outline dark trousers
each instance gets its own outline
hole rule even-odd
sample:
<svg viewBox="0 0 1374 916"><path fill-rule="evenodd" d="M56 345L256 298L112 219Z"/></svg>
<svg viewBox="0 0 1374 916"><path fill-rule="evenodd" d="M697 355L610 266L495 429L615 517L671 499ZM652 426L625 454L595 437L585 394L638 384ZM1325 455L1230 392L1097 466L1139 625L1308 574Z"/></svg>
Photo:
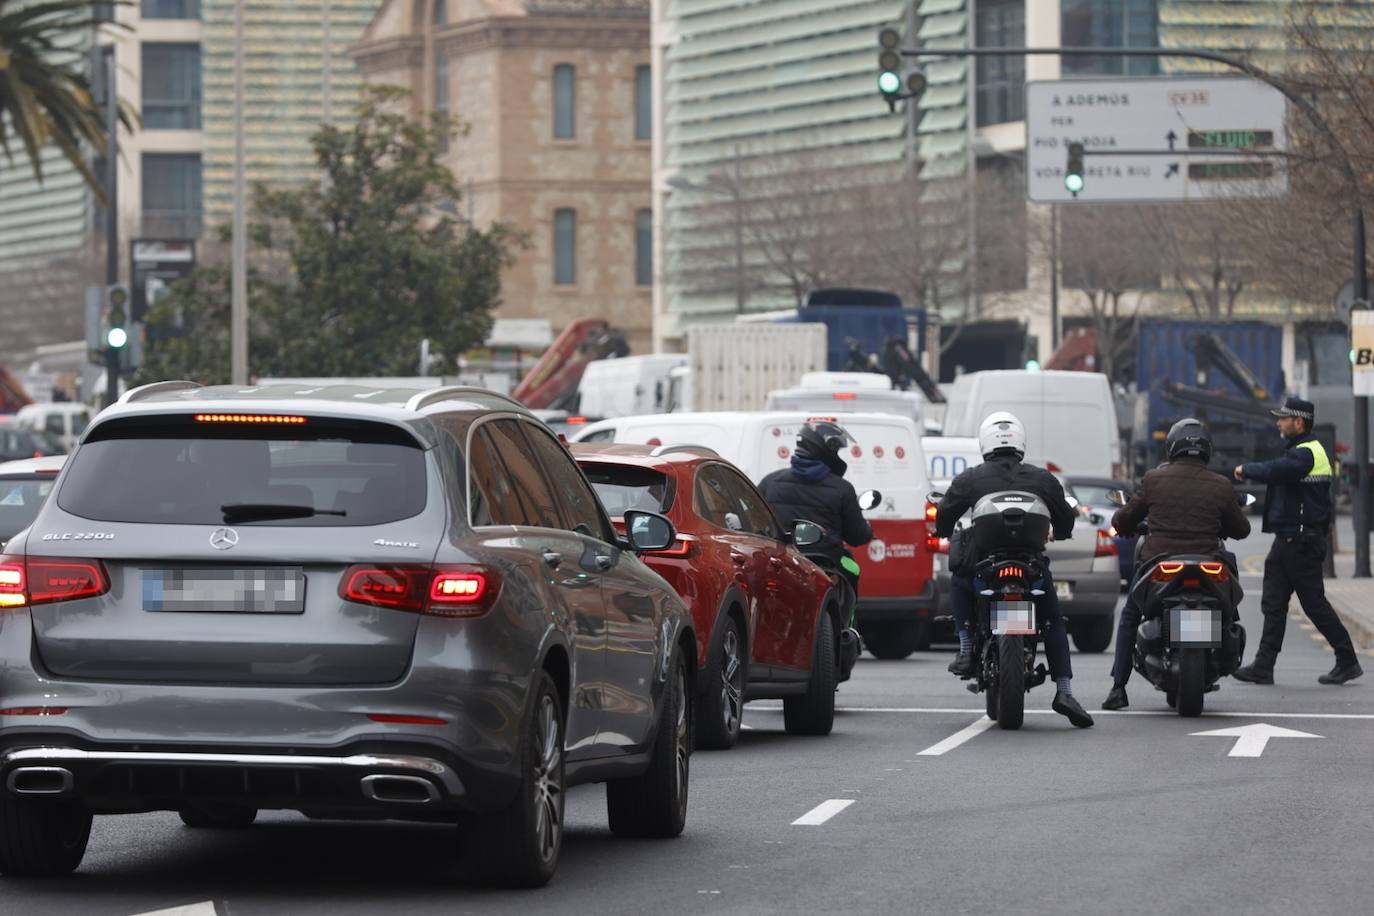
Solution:
<svg viewBox="0 0 1374 916"><path fill-rule="evenodd" d="M1045 575L1038 585L1046 594L1034 600L1038 613L1048 626L1045 636L1045 651L1050 675L1054 678L1072 678L1072 673L1067 628L1061 613L1052 575L1047 566ZM969 631L974 612L976 592L973 578L956 574L951 576L951 609L958 631Z"/></svg>
<svg viewBox="0 0 1374 916"><path fill-rule="evenodd" d="M1277 534L1265 561L1261 607L1264 618L1262 637L1252 667L1260 672L1272 672L1284 640L1290 600L1295 591L1303 611L1334 650L1338 666L1355 664L1357 660L1351 638L1325 596L1322 575L1327 546L1325 533L1288 538Z"/></svg>
<svg viewBox="0 0 1374 916"><path fill-rule="evenodd" d="M1142 618L1142 611L1135 599L1135 588L1141 577L1153 569L1154 560L1137 565L1128 586L1127 599L1122 608L1117 627L1113 666L1111 673L1115 686L1124 687L1130 679L1133 668L1133 656L1137 630ZM1231 568L1233 574L1238 574L1238 560L1233 552L1222 550L1217 553Z"/></svg>

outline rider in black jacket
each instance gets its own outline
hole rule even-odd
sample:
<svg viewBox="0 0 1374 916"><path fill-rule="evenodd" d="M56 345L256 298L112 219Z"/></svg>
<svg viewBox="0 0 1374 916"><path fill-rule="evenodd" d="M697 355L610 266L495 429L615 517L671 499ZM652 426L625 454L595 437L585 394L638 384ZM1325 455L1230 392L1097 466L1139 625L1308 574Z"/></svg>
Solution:
<svg viewBox="0 0 1374 916"><path fill-rule="evenodd" d="M1076 516L1058 479L1046 470L1024 463L1025 431L1018 418L1002 411L985 418L978 433L984 464L968 469L955 478L938 506L935 534L940 537L955 536L955 523L985 495L1010 490L1028 492L1042 499L1050 511L1053 537L1060 540L1072 537ZM1046 559L1047 574L1042 585L1045 595L1035 601L1048 626L1045 649L1051 675L1057 687L1052 707L1079 728L1090 727L1094 722L1072 695L1068 635ZM978 562L971 529L966 528L952 539L950 552L951 604L960 641L960 652L949 669L962 678L971 677L974 671L970 626L974 603L973 571Z"/></svg>
<svg viewBox="0 0 1374 916"><path fill-rule="evenodd" d="M842 427L827 421L815 421L805 425L799 433L789 467L771 473L760 482L759 489L785 528L790 529L798 518L823 526L825 534L821 543L808 549L829 556L842 570L847 556L845 545L862 546L872 539L872 529L862 514L854 487L842 478L848 466L839 454L844 445L852 440ZM847 576L857 591L857 581L850 570L845 570Z"/></svg>

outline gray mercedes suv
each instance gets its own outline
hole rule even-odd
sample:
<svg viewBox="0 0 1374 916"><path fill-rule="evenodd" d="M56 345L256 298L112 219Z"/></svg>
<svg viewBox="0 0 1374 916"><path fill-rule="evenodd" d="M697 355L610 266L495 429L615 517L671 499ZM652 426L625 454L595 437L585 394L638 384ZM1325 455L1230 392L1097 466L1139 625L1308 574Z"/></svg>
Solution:
<svg viewBox="0 0 1374 916"><path fill-rule="evenodd" d="M407 391L354 387L202 388L190 382L162 382L132 390L88 428L37 518L0 555L0 871L11 875L64 873L80 865L94 815L173 810L191 827L247 826L261 809L294 809L316 818L394 818L458 823L472 876L517 887L544 884L552 876L561 847L564 790L574 783L605 781L611 828L622 835L675 836L686 819L695 651L691 617L678 595L636 555L673 543L672 525L660 514L636 513L620 538L569 452L523 406L488 391L462 388Z"/></svg>

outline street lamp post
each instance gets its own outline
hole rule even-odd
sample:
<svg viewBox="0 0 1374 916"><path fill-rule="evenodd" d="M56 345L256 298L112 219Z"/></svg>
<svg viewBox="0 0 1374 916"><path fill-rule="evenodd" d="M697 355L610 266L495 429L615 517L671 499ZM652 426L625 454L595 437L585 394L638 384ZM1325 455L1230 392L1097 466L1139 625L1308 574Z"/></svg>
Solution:
<svg viewBox="0 0 1374 916"><path fill-rule="evenodd" d="M743 227L743 215L739 181L740 171L738 156L736 156L733 179L722 176L710 176L704 181L694 181L678 176L668 178L666 184L670 187L680 190L702 191L728 197L732 200L734 232L735 292L736 314L742 314L745 309L745 298Z"/></svg>

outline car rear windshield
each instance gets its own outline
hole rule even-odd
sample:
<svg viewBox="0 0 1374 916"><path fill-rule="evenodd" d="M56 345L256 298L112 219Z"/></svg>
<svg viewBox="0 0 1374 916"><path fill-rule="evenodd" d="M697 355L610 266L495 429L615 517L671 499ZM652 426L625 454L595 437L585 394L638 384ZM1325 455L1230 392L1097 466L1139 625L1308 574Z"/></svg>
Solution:
<svg viewBox="0 0 1374 916"><path fill-rule="evenodd" d="M234 523L305 527L368 526L417 516L426 506L426 468L423 449L405 430L385 424L311 417L293 426L248 422L199 422L190 416L117 419L97 427L71 460L57 497L59 508L86 519L115 522L213 525L226 524L225 506L302 507L321 513L295 517L234 518Z"/></svg>
<svg viewBox="0 0 1374 916"><path fill-rule="evenodd" d="M671 507L674 494L671 480L663 473L646 468L622 465L588 463L581 465L609 516L622 517L627 510L641 510L665 513Z"/></svg>
<svg viewBox="0 0 1374 916"><path fill-rule="evenodd" d="M53 487L55 476L50 475L45 478L26 477L0 478L0 544L4 543L30 525Z"/></svg>

